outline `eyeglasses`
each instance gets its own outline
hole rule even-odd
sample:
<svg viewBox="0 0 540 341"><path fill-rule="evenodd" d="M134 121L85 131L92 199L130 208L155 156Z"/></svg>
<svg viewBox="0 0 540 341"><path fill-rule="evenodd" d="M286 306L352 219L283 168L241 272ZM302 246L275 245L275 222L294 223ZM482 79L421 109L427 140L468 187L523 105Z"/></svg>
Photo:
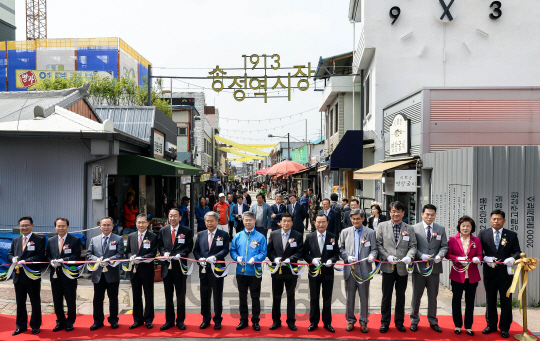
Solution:
<svg viewBox="0 0 540 341"><path fill-rule="evenodd" d="M26 227L30 227L33 225L31 224L22 224L18 226L25 228Z"/></svg>

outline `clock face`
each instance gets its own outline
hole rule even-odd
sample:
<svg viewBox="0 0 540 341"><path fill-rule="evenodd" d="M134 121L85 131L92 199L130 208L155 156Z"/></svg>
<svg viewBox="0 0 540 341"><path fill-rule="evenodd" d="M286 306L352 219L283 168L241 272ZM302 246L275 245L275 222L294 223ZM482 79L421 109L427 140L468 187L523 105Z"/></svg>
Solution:
<svg viewBox="0 0 540 341"><path fill-rule="evenodd" d="M433 0L432 3L433 11L436 18L440 21L446 23L452 22L458 18L459 14L459 9L461 2L453 0Z"/></svg>

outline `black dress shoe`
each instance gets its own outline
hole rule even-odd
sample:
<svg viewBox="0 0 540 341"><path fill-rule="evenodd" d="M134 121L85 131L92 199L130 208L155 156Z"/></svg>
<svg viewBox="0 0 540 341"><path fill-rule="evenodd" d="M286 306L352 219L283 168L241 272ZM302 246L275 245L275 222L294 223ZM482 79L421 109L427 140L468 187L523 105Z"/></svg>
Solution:
<svg viewBox="0 0 540 341"><path fill-rule="evenodd" d="M406 332L406 327L405 329L404 325L396 325L396 329L401 332Z"/></svg>
<svg viewBox="0 0 540 341"><path fill-rule="evenodd" d="M164 331L169 329L173 327L174 327L174 323L172 322L166 322L165 324L160 327L160 330Z"/></svg>
<svg viewBox="0 0 540 341"><path fill-rule="evenodd" d="M410 329L411 331L416 332L418 329L417 324L411 324Z"/></svg>
<svg viewBox="0 0 540 341"><path fill-rule="evenodd" d="M260 327L259 323L253 323L253 324L252 326L255 331L260 331L261 328Z"/></svg>
<svg viewBox="0 0 540 341"><path fill-rule="evenodd" d="M66 332L70 332L74 330L74 327L72 326L67 326L66 328Z"/></svg>
<svg viewBox="0 0 540 341"><path fill-rule="evenodd" d="M437 332L440 333L442 333L442 330L438 324L432 324L434 325L430 325L431 329L432 329ZM412 331L412 327L411 325L411 329Z"/></svg>
<svg viewBox="0 0 540 341"><path fill-rule="evenodd" d="M272 322L274 323L270 326L269 330L274 330L280 327L281 327L281 322Z"/></svg>
<svg viewBox="0 0 540 341"><path fill-rule="evenodd" d="M461 333L461 330L456 330L458 329L454 330L454 333L458 335L462 334Z"/></svg>
<svg viewBox="0 0 540 341"><path fill-rule="evenodd" d="M201 329L205 329L210 326L210 322L204 321L203 321L199 327Z"/></svg>
<svg viewBox="0 0 540 341"><path fill-rule="evenodd" d="M26 329L22 329L18 328L11 334L14 336L18 335L26 331Z"/></svg>
<svg viewBox="0 0 540 341"><path fill-rule="evenodd" d="M491 326L490 328L489 326L485 328L482 332L482 334L489 334L496 331L496 330L491 328Z"/></svg>
<svg viewBox="0 0 540 341"><path fill-rule="evenodd" d="M501 337L504 338L509 338L509 336L510 336L508 331L501 331Z"/></svg>
<svg viewBox="0 0 540 341"><path fill-rule="evenodd" d="M474 331L470 330L472 331L466 331L466 333L470 336L474 336Z"/></svg>
<svg viewBox="0 0 540 341"><path fill-rule="evenodd" d="M327 330L332 333L335 333L335 331L333 327L329 324L328 325L324 325L324 328Z"/></svg>
<svg viewBox="0 0 540 341"><path fill-rule="evenodd" d="M288 323L288 328L293 331L297 331L297 328L294 323Z"/></svg>
<svg viewBox="0 0 540 341"><path fill-rule="evenodd" d="M153 327L153 323L151 322L147 322L146 325L147 330L148 329L152 329Z"/></svg>
<svg viewBox="0 0 540 341"><path fill-rule="evenodd" d="M186 328L186 327L185 323L181 322L177 324L178 329L181 330L185 330Z"/></svg>
<svg viewBox="0 0 540 341"><path fill-rule="evenodd" d="M221 330L222 328L222 327L221 323L215 323L214 328L214 330Z"/></svg>
<svg viewBox="0 0 540 341"><path fill-rule="evenodd" d="M66 326L65 325L57 324L53 329L53 330L51 331L56 332L60 331L66 328Z"/></svg>
<svg viewBox="0 0 540 341"><path fill-rule="evenodd" d="M248 326L248 322L247 321L243 321L241 320L239 324L236 328L236 330L241 330L247 327Z"/></svg>
<svg viewBox="0 0 540 341"><path fill-rule="evenodd" d="M40 333L40 329L38 328L34 329L32 329L32 334L35 335L39 334Z"/></svg>
<svg viewBox="0 0 540 341"><path fill-rule="evenodd" d="M381 326L380 328L380 332L382 333L386 333L389 329L389 327L387 326Z"/></svg>
<svg viewBox="0 0 540 341"><path fill-rule="evenodd" d="M143 325L145 323L139 322L137 322L135 323L130 326L129 325L129 329L134 329L139 327Z"/></svg>
<svg viewBox="0 0 540 341"><path fill-rule="evenodd" d="M98 324L94 323L90 328L91 331L94 331L98 329L103 327L105 325L101 324Z"/></svg>
<svg viewBox="0 0 540 341"><path fill-rule="evenodd" d="M309 333L310 332L315 331L318 327L319 326L315 324L311 324L308 328Z"/></svg>
<svg viewBox="0 0 540 341"><path fill-rule="evenodd" d="M113 323L112 325L111 323L111 328L114 329L118 329L119 328L119 324L117 323Z"/></svg>

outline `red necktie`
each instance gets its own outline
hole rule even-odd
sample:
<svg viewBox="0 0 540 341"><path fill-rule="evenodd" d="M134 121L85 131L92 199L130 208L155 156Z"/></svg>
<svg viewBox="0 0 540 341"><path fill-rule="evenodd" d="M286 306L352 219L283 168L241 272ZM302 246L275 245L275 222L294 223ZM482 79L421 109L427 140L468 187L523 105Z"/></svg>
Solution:
<svg viewBox="0 0 540 341"><path fill-rule="evenodd" d="M176 236L175 231L175 230L173 227L171 234L172 245L174 246Z"/></svg>
<svg viewBox="0 0 540 341"><path fill-rule="evenodd" d="M139 234L139 239L138 246L139 250L141 248L143 235L141 234Z"/></svg>
<svg viewBox="0 0 540 341"><path fill-rule="evenodd" d="M24 251L26 247L27 243L27 238L25 235L23 242L23 246L22 250Z"/></svg>

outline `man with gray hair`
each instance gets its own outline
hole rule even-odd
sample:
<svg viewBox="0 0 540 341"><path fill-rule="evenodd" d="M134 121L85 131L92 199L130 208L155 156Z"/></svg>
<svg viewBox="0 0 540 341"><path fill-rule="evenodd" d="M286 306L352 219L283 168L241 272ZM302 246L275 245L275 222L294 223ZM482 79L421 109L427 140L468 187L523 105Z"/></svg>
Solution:
<svg viewBox="0 0 540 341"><path fill-rule="evenodd" d="M205 223L208 229L198 233L193 252L195 258L199 263L200 294L201 302L201 313L203 320L199 328L204 329L210 325L211 315L211 296L214 295L214 330L220 330L222 321L222 309L224 282L224 277L216 277L213 273L212 267L216 261L224 261L229 252L229 236L227 232L217 228L220 216L217 212L210 211L205 214Z"/></svg>
<svg viewBox="0 0 540 341"><path fill-rule="evenodd" d="M357 320L355 316L355 303L356 293L358 292L360 300L361 309L360 318L361 331L365 333L369 332L367 327L369 311L369 281L363 281L365 276L361 275L371 273L373 260L377 257L378 253L377 248L376 235L374 231L363 226L363 222L365 219L365 213L359 209L354 209L350 211L350 218L353 226L347 228L342 231L340 235L339 242L341 257L346 263L350 264L360 260L364 260L351 266L345 266L343 273L344 273L346 292L346 319L348 323L345 331L352 331Z"/></svg>

